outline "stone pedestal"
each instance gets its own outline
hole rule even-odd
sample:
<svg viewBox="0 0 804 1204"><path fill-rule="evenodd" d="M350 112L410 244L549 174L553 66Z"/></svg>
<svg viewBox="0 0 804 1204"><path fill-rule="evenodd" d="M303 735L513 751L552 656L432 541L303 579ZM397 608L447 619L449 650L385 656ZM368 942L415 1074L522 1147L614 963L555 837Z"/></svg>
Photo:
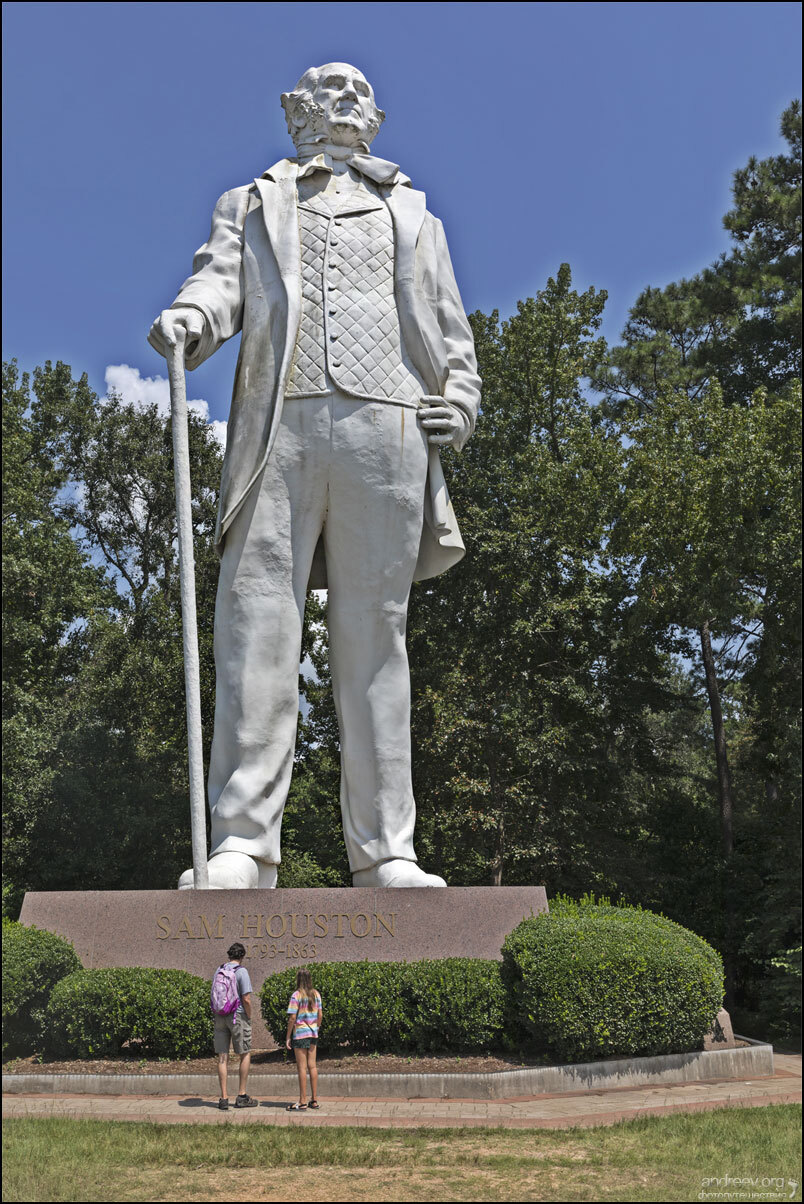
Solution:
<svg viewBox="0 0 804 1204"><path fill-rule="evenodd" d="M737 1047L737 1041L734 1034L731 1019L727 1010L721 1007L716 1017L712 1028L704 1038L704 1050L708 1051L720 1049L729 1049Z"/></svg>
<svg viewBox="0 0 804 1204"><path fill-rule="evenodd" d="M523 918L549 910L544 887L460 887L441 889L362 888L207 891L28 892L24 899L20 922L51 930L71 941L85 967L136 966L183 969L209 979L225 959L227 948L237 939L247 947L246 961L256 992L267 976L289 967L328 961L409 961L460 956L499 959L503 939ZM261 1021L255 1015L254 1048L272 1044Z"/></svg>

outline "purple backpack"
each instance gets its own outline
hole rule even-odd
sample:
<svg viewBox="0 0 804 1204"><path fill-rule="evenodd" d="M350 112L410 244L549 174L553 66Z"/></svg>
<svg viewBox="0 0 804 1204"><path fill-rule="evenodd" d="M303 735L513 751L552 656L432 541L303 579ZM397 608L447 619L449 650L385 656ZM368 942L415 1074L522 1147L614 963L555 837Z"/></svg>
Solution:
<svg viewBox="0 0 804 1204"><path fill-rule="evenodd" d="M236 978L236 967L224 964L216 972L213 978L211 992L211 1009L214 1015L227 1016L236 1014L240 1000Z"/></svg>

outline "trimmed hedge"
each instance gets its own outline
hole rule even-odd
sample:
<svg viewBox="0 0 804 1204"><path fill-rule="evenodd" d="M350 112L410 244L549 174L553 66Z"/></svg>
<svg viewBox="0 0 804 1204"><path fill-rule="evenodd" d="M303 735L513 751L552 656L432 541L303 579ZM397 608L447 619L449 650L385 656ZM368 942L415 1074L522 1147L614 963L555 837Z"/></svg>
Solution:
<svg viewBox="0 0 804 1204"><path fill-rule="evenodd" d="M721 956L704 940L682 926L650 912L587 899L576 902L560 899L551 904L550 914L524 920L504 941L502 973L509 1006L509 1031L524 1032L532 1048L560 1061L581 1062L616 1056L649 1056L699 1049L723 1001L724 982Z"/></svg>
<svg viewBox="0 0 804 1204"><path fill-rule="evenodd" d="M376 1051L482 1051L500 1042L503 1022L504 997L498 962L475 959L452 958L408 963L355 962L351 963L321 963L310 967L315 987L322 995L324 1018L319 1046L325 1049L348 1043L351 1048ZM292 968L266 978L260 993L262 1016L275 1041L284 1046L287 1023L287 1003L295 987L296 969Z"/></svg>
<svg viewBox="0 0 804 1204"><path fill-rule="evenodd" d="M126 1042L136 1043L142 1051L154 1056L182 1059L212 1052L213 1019L210 1007L210 981L184 971L172 969L110 968L77 971L60 981L52 991L47 1013L50 1045L55 1053L80 1058L102 1058L117 1054Z"/></svg>
<svg viewBox="0 0 804 1204"><path fill-rule="evenodd" d="M55 933L24 925L4 917L2 927L2 1035L3 1057L11 1055L25 1055L42 1050L46 1035L46 1007L53 986L64 977L81 968L81 963L72 945Z"/></svg>
<svg viewBox="0 0 804 1204"><path fill-rule="evenodd" d="M457 958L409 963L323 963L310 968L324 1002L323 1049L342 1045L371 1051L467 1052L514 1044L560 1061L581 1062L607 1057L644 1056L699 1049L724 998L721 956L692 932L653 913L586 898L578 902L557 898L549 914L525 920L505 939L502 962ZM208 1054L212 1047L213 1020L209 1006L209 981L182 971L135 968L83 970L72 946L55 934L3 920L3 1050L24 1053L49 1047L60 1056L100 1058L118 1053L127 1041L153 1056L180 1058ZM260 994L263 1019L275 1040L284 1045L288 1000L295 986L295 966L266 979Z"/></svg>

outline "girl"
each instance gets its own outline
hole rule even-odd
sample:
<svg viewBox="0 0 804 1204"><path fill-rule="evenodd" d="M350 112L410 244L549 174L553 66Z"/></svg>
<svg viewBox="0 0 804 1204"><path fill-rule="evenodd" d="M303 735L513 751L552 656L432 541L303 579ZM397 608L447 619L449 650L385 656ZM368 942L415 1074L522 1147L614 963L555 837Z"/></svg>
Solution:
<svg viewBox="0 0 804 1204"><path fill-rule="evenodd" d="M313 987L310 971L302 967L297 973L296 988L288 1004L288 1023L286 1039L286 1046L295 1052L299 1085L299 1103L286 1106L288 1111L301 1111L307 1109L306 1096L306 1078L309 1070L311 1089L310 1109L318 1109L317 1090L318 1073L316 1063L317 1041L323 1014L321 996Z"/></svg>

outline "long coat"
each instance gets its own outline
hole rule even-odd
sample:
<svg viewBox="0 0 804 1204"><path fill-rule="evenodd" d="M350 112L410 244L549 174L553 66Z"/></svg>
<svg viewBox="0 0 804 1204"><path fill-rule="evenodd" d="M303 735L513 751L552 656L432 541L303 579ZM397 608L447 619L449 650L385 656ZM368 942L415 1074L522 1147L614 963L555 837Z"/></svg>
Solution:
<svg viewBox="0 0 804 1204"><path fill-rule="evenodd" d="M243 330L228 426L215 545L221 552L226 531L265 466L278 429L301 316L301 259L297 205L297 161L284 159L250 184L230 190L220 198L214 212L210 237L194 256L193 273L184 284L171 308L191 306L201 311L206 320L202 337L187 349L186 364L191 370L206 360L223 342ZM406 348L430 394L441 396L465 415L465 439L474 427L481 395L473 339L458 291L441 222L427 211L425 195L402 182L380 188L393 220L395 239L395 291L401 328ZM465 551L441 470L437 448L431 446L422 539L414 578L424 580L456 564ZM309 588L325 586L325 566L320 554L314 559Z"/></svg>

